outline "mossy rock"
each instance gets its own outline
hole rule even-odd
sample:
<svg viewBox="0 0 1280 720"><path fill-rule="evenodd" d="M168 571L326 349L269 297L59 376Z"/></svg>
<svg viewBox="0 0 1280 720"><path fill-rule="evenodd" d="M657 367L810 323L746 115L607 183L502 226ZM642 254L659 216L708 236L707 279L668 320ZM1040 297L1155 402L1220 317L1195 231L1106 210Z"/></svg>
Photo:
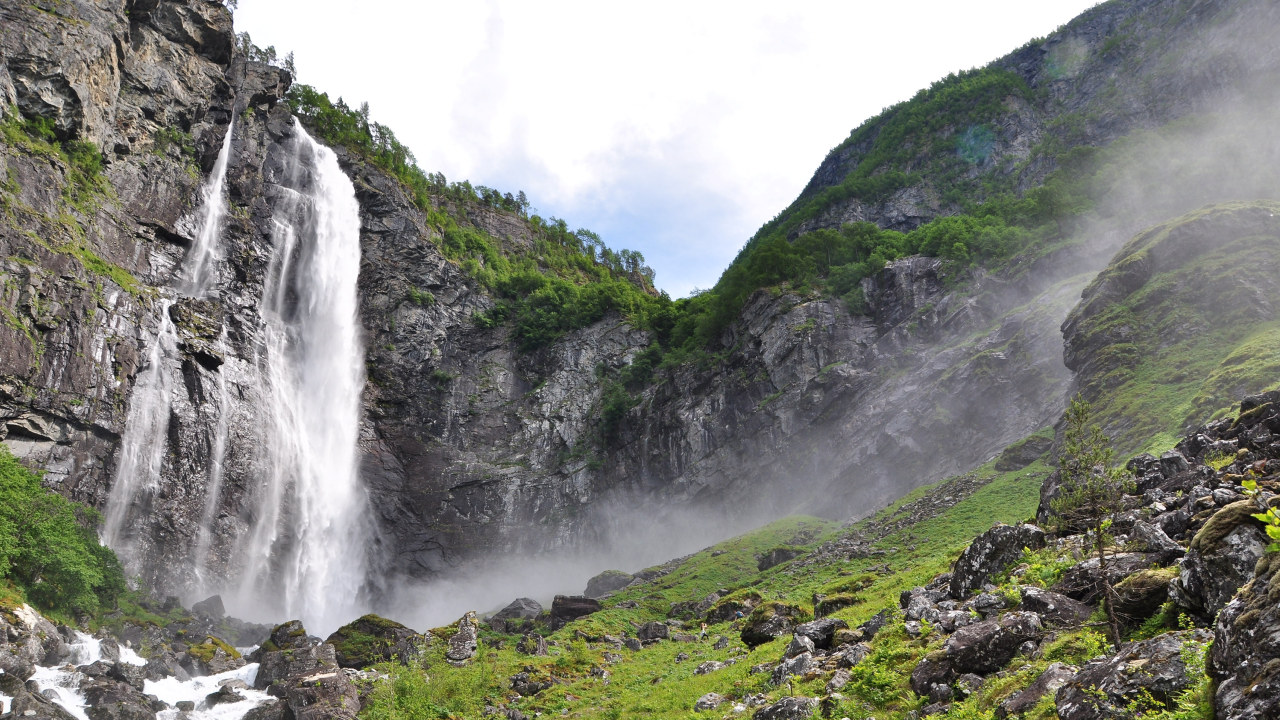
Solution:
<svg viewBox="0 0 1280 720"><path fill-rule="evenodd" d="M844 593L826 597L819 601L815 607L815 616L820 617L824 617L838 610L865 602L864 598L850 593Z"/></svg>
<svg viewBox="0 0 1280 720"><path fill-rule="evenodd" d="M705 614L705 620L710 624L717 624L735 619L740 612L745 616L751 613L754 608L762 601L762 596L754 590L736 592L716 602Z"/></svg>
<svg viewBox="0 0 1280 720"><path fill-rule="evenodd" d="M407 665L417 658L428 641L428 637L399 623L374 614L368 614L340 628L328 637L326 641L334 646L338 664L344 668L363 669L378 663L395 660Z"/></svg>
<svg viewBox="0 0 1280 720"><path fill-rule="evenodd" d="M1226 506L1214 513L1196 534L1190 544L1190 548L1203 554L1212 553L1225 538L1236 528L1245 523L1252 523L1261 529L1263 523L1252 516L1260 511L1252 500L1240 500Z"/></svg>
<svg viewBox="0 0 1280 720"><path fill-rule="evenodd" d="M1130 575L1115 586L1115 610L1131 622L1144 620L1154 615L1169 598L1169 584L1179 575L1175 568L1140 570Z"/></svg>
<svg viewBox="0 0 1280 720"><path fill-rule="evenodd" d="M217 637L209 635L204 643L189 646L186 652L194 658L204 663L208 663L212 661L218 650L222 650L231 659L238 659L242 656L234 647Z"/></svg>
<svg viewBox="0 0 1280 720"><path fill-rule="evenodd" d="M741 634L742 641L752 648L788 634L797 625L811 619L808 613L799 606L780 602L770 602L757 607L748 618Z"/></svg>

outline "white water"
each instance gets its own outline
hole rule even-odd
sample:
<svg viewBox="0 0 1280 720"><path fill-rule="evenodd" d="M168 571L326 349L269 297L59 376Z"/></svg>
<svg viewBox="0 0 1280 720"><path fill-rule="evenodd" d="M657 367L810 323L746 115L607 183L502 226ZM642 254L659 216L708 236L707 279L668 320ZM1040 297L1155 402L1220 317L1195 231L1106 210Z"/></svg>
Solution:
<svg viewBox="0 0 1280 720"><path fill-rule="evenodd" d="M183 683L172 677L159 681L146 681L143 692L157 697L172 706L183 700L193 701L197 709L185 715L175 709L159 713L157 718L188 718L192 720L239 720L253 708L274 700L264 692L252 689L258 668L256 663L216 675L196 678ZM80 720L89 720L86 711L86 700L78 689L85 676L74 668L102 660L101 641L84 633L77 632L77 640L70 645L71 655L67 664L57 667L38 666L31 679L37 682L42 691L51 691L55 702ZM237 690L246 700L203 708L205 697L218 690L223 683L231 680L241 680L250 688ZM147 662L131 649L121 647L120 662L144 666ZM3 712L8 712L11 699L0 695L5 700Z"/></svg>
<svg viewBox="0 0 1280 720"><path fill-rule="evenodd" d="M216 276L216 265L220 255L218 245L227 208L225 197L225 181L234 127L233 121L228 127L217 159L209 180L202 188L202 203L195 241L187 254L178 291L187 296L201 298L207 294Z"/></svg>
<svg viewBox="0 0 1280 720"><path fill-rule="evenodd" d="M218 414L208 471L208 480L205 491L205 500L196 547L192 560L197 564L196 571L202 594L211 592L210 583L207 573L213 525L221 498L224 470L232 409L230 392L227 377L220 365L217 375ZM230 355L225 324L219 339L219 350L226 357Z"/></svg>
<svg viewBox="0 0 1280 720"><path fill-rule="evenodd" d="M253 708L274 701L266 692L252 689L259 666L255 663L240 668L215 675L195 678L185 683L171 677L158 681L145 681L144 693L154 695L175 708L179 701L192 701L197 709L186 714L175 709L157 713L158 720L185 718L191 720L239 720ZM204 706L205 698L210 694L218 691L224 682L242 680L249 688L237 690L246 700L238 702L219 704L209 708Z"/></svg>
<svg viewBox="0 0 1280 720"><path fill-rule="evenodd" d="M80 632L76 632L77 639L69 647L71 655L66 665L56 667L36 666L36 670L30 679L36 682L42 691L50 691L55 702L80 720L89 720L86 711L86 700L79 690L80 684L84 679L84 675L76 670L76 666L87 665L102 659L101 648L101 640ZM130 649L121 647L120 662L141 666L147 662Z"/></svg>
<svg viewBox="0 0 1280 720"><path fill-rule="evenodd" d="M146 504L158 487L167 444L174 378L167 370L170 359L177 357L177 333L169 314L170 300L160 300L160 325L145 368L139 375L134 387L122 442L120 463L107 503L102 534L104 543L118 552L127 563L130 558L132 546L130 534L130 510Z"/></svg>
<svg viewBox="0 0 1280 720"><path fill-rule="evenodd" d="M358 602L365 575L365 555L370 536L368 499L358 479L356 447L363 382L363 355L359 340L356 283L359 267L359 208L351 182L341 170L334 152L315 142L295 120L296 139L281 182L284 193L275 210L272 255L261 305L265 341L258 358L265 470L252 527L239 544L236 555L246 560L234 609L271 607L279 618L301 618L308 629L324 634L360 614Z"/></svg>

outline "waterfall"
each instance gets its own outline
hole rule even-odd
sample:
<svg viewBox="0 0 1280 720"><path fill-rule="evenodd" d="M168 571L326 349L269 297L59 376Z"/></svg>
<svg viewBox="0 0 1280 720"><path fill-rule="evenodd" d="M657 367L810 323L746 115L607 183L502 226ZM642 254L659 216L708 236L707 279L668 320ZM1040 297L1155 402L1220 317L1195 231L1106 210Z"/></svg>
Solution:
<svg viewBox="0 0 1280 720"><path fill-rule="evenodd" d="M107 504L103 540L120 553L132 573L150 559L138 529L167 512L190 513L189 507L162 507L155 490L178 483L196 502L199 517L182 518L199 525L185 553L189 592L222 592L239 615L266 620L302 619L310 630L327 632L361 614L361 592L367 576L366 554L373 534L369 502L358 476L357 440L364 380L363 352L359 339L357 284L360 260L360 220L354 188L331 150L315 142L295 120L293 137L283 141L280 165L273 165L267 182L273 206L270 259L257 308L257 323L231 334L251 357L238 361L224 321L217 345L226 361L212 370L193 367L184 380L182 344L170 313L171 302L186 303L185 298L218 299L217 274L223 222L227 212L225 181L231 144L229 127L213 172L202 189L195 236L173 289L179 300L162 300L159 333L132 395L116 479ZM234 475L251 481L236 513L242 525L225 566L215 556L215 523L223 511L223 488L228 482L227 456L253 464ZM208 452L207 465L194 465L171 442L173 437L192 437L192 429ZM198 382L204 410L193 412L182 392ZM230 431L245 420L254 423L254 434ZM170 416L183 423L182 432L170 432ZM233 372L237 390L234 400L227 372Z"/></svg>
<svg viewBox="0 0 1280 720"><path fill-rule="evenodd" d="M103 542L117 552L127 564L134 559L133 533L126 531L146 507L159 484L167 448L169 423L173 405L173 392L180 376L170 367L179 362L177 333L169 312L173 300L160 300L160 325L145 368L135 383L121 445L121 458L105 509L102 536ZM224 189L234 126L234 122L228 126L211 176L201 189L201 205L193 244L188 251L180 281L175 288L179 295L201 297L210 287L216 270L217 246L227 208Z"/></svg>
<svg viewBox="0 0 1280 720"><path fill-rule="evenodd" d="M359 481L356 448L364 374L358 324L356 283L359 269L359 208L353 187L331 150L315 142L295 120L295 136L284 164L274 216L273 249L260 306L264 340L257 359L263 430L263 475L250 530L241 540L235 556L244 560L239 593L243 605L258 606L265 602L284 613L281 617L300 617L309 629L330 631L358 614L357 602L365 577L365 556L370 536L368 499Z"/></svg>
<svg viewBox="0 0 1280 720"><path fill-rule="evenodd" d="M207 294L215 278L218 255L218 243L227 209L224 190L234 126L234 120L228 127L218 156L209 180L202 188L202 205L195 240L186 257L178 289L183 295L200 298Z"/></svg>
<svg viewBox="0 0 1280 720"><path fill-rule="evenodd" d="M160 476L166 452L174 378L168 371L169 360L178 356L176 329L169 314L170 300L160 300L160 325L145 367L138 377L131 398L121 449L121 458L106 506L102 535L104 543L118 552L126 563L130 561L133 548L130 511L146 505L159 486Z"/></svg>

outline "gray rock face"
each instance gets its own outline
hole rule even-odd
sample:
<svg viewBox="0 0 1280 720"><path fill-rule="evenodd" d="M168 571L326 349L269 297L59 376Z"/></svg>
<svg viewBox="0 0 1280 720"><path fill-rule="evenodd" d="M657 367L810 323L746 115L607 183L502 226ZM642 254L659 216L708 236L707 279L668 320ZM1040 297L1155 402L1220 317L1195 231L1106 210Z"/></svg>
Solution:
<svg viewBox="0 0 1280 720"><path fill-rule="evenodd" d="M598 599L623 588L632 582L636 578L628 573L614 570L609 570L596 575L589 580L583 595L590 598Z"/></svg>
<svg viewBox="0 0 1280 720"><path fill-rule="evenodd" d="M1214 636L1207 662L1207 673L1218 682L1214 705L1217 717L1223 720L1249 720L1266 717L1280 707L1280 666L1274 660L1280 656L1280 603L1276 602L1277 589L1280 585L1280 554L1269 553L1257 565L1257 575L1221 611L1214 626Z"/></svg>
<svg viewBox="0 0 1280 720"><path fill-rule="evenodd" d="M1170 633L1149 640L1125 644L1113 657L1088 663L1056 693L1055 702L1059 716L1064 720L1095 720L1132 717L1130 706L1141 697L1148 696L1156 702L1167 704L1190 684L1182 657L1183 644L1192 641L1203 643L1209 640L1208 632L1198 630L1193 632Z"/></svg>
<svg viewBox="0 0 1280 720"><path fill-rule="evenodd" d="M1261 510L1251 501L1243 500L1225 506L1213 515L1194 537L1182 562L1180 572L1170 585L1170 597L1180 606L1200 617L1208 619L1217 615L1235 595L1238 589L1253 577L1255 566L1270 543L1260 523L1251 516Z"/></svg>
<svg viewBox="0 0 1280 720"><path fill-rule="evenodd" d="M1034 525L1011 526L1002 524L994 527L976 539L961 555L953 566L949 589L951 596L958 599L964 598L973 591L981 588L992 576L1020 559L1024 549L1037 550L1045 546L1045 532Z"/></svg>

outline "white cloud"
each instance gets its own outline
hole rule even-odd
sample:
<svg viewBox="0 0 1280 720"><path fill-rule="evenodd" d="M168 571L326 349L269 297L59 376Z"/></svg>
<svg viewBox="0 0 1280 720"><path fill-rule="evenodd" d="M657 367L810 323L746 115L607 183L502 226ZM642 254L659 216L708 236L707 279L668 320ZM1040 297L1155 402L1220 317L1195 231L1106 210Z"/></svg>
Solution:
<svg viewBox="0 0 1280 720"><path fill-rule="evenodd" d="M493 0L487 3L367 1L356 5L329 0L240 0L235 22L259 44L295 52L302 80L354 104L368 100L374 118L391 127L413 151L424 169L508 191L523 189L543 214L564 217L572 227L591 227L614 246L641 250L658 273L658 283L676 296L711 285L748 236L795 198L827 151L860 122L949 72L984 64L1065 22L1093 3L1089 0L1026 3L1022 0L805 2L784 7L775 2L673 2L623 3Z"/></svg>

